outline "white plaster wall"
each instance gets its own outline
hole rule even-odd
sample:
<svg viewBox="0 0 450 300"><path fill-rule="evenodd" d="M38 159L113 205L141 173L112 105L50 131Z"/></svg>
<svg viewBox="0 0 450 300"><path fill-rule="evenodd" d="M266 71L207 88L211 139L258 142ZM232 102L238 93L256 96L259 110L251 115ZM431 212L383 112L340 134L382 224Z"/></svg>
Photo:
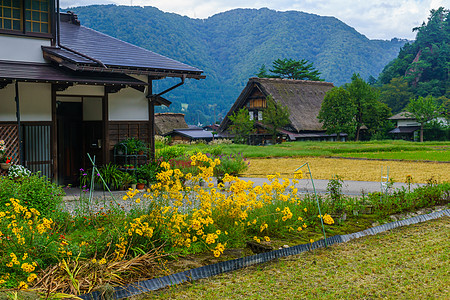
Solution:
<svg viewBox="0 0 450 300"><path fill-rule="evenodd" d="M397 125L398 127L415 126L419 126L421 125L414 120L398 120Z"/></svg>
<svg viewBox="0 0 450 300"><path fill-rule="evenodd" d="M83 97L83 120L86 121L101 121L102 119L102 98L96 97Z"/></svg>
<svg viewBox="0 0 450 300"><path fill-rule="evenodd" d="M0 60L16 61L27 62L31 62L46 63L43 57L41 46L50 46L51 44L49 39L16 36L0 35Z"/></svg>
<svg viewBox="0 0 450 300"><path fill-rule="evenodd" d="M144 121L148 120L148 101L144 94L132 88L126 88L121 90L117 93L109 94L109 121Z"/></svg>
<svg viewBox="0 0 450 300"><path fill-rule="evenodd" d="M14 99L15 95L15 91L14 84L9 84L9 85L2 89L0 89L0 121L16 121L16 114L15 116L16 109L16 105Z"/></svg>
<svg viewBox="0 0 450 300"><path fill-rule="evenodd" d="M31 83L27 83L19 82L19 100L20 105L21 121L51 121L51 84ZM16 104L14 100L15 94L15 84L10 84L5 88L0 90L0 121L16 121Z"/></svg>
<svg viewBox="0 0 450 300"><path fill-rule="evenodd" d="M51 112L51 84L35 83L24 83L20 82L19 85L19 94L20 100L21 120L24 121L52 121Z"/></svg>
<svg viewBox="0 0 450 300"><path fill-rule="evenodd" d="M100 85L99 86L91 85L86 85L80 84L78 85L70 86L65 90L61 92L57 92L57 95L70 95L89 96L103 96L104 94L104 86Z"/></svg>

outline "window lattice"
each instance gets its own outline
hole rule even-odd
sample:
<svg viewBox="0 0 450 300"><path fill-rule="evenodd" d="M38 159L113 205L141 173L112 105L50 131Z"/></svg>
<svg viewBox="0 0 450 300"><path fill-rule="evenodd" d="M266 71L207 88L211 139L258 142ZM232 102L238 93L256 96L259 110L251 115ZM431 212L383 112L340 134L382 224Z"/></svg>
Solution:
<svg viewBox="0 0 450 300"><path fill-rule="evenodd" d="M50 11L49 0L0 0L0 29L40 33L50 33Z"/></svg>

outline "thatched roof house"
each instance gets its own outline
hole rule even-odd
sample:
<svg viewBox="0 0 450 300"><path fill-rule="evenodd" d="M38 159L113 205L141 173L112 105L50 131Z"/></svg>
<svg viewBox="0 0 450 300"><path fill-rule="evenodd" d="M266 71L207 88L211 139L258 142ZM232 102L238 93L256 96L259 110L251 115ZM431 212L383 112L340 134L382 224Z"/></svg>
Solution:
<svg viewBox="0 0 450 300"><path fill-rule="evenodd" d="M224 119L219 128L220 133L226 131L230 124L229 116L245 106L249 111L251 119L255 120L256 125L261 124L262 116L262 111L266 106L266 97L271 95L276 102L289 108L290 114L290 124L284 128L279 130L280 134L287 137L291 140L308 139L332 139L333 135L327 135L321 124L317 118L321 105L326 93L333 88L333 84L328 82L314 81L296 80L272 78L250 78L246 86ZM264 134L260 130L259 135Z"/></svg>
<svg viewBox="0 0 450 300"><path fill-rule="evenodd" d="M174 130L175 129L183 129L188 128L188 126L184 118L185 115L181 113L156 113L155 116L155 134L160 135L165 135Z"/></svg>

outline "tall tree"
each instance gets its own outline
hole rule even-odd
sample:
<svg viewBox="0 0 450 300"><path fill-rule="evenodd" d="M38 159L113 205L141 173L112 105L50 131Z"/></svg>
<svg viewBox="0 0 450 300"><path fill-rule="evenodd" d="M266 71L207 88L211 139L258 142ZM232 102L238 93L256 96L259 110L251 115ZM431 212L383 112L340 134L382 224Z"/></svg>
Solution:
<svg viewBox="0 0 450 300"><path fill-rule="evenodd" d="M229 118L232 123L230 126L231 133L234 135L234 141L237 143L244 144L248 143L249 134L250 135L254 128L254 121L250 119L249 113L248 109L244 107L238 111L229 116Z"/></svg>
<svg viewBox="0 0 450 300"><path fill-rule="evenodd" d="M407 81L402 76L397 78L393 78L389 83L384 85L379 88L380 95L379 100L389 106L394 114L399 112L407 105L409 101L415 95L411 91Z"/></svg>
<svg viewBox="0 0 450 300"><path fill-rule="evenodd" d="M372 87L355 73L352 77L352 82L340 88L335 88L329 91L326 95L319 113L319 119L328 132L338 133L344 131L350 136L354 135L356 141L360 140L360 133L362 125L366 126L371 137L380 136L379 131L382 128L387 128L386 119L391 113L389 108L384 104L377 100L377 94L374 88Z"/></svg>
<svg viewBox="0 0 450 300"><path fill-rule="evenodd" d="M430 95L425 98L421 97L411 99L406 108L406 111L412 115L417 121L420 125L420 142L423 142L423 130L425 123L434 119L441 115L443 111L443 106L439 106L436 102L435 98Z"/></svg>
<svg viewBox="0 0 450 300"><path fill-rule="evenodd" d="M270 94L266 99L267 106L263 111L263 116L262 123L267 126L267 130L272 137L273 144L276 144L276 138L278 133L278 129L283 127L289 124L290 122L289 118L290 114L289 109L285 106L279 103L276 103Z"/></svg>
<svg viewBox="0 0 450 300"><path fill-rule="evenodd" d="M269 76L268 71L265 65L264 63L260 68L257 74L255 75L260 78L265 78L270 77L270 74Z"/></svg>
<svg viewBox="0 0 450 300"><path fill-rule="evenodd" d="M271 74L268 73L265 65L262 65L257 75L258 77L281 78L290 79L303 80L324 81L320 77L320 72L313 67L313 63L309 63L307 60L303 59L299 61L292 59L278 59L272 62L272 69L270 69Z"/></svg>
<svg viewBox="0 0 450 300"><path fill-rule="evenodd" d="M351 83L345 86L348 91L349 91L351 100L356 110L355 119L356 128L355 141L359 141L360 137L360 131L365 122L366 121L370 120L371 116L368 111L372 107L377 104L377 96L374 88L364 81L359 74L353 74Z"/></svg>
<svg viewBox="0 0 450 300"><path fill-rule="evenodd" d="M335 87L326 93L319 112L318 117L319 120L327 131L328 134L337 134L337 139L339 142L341 133L346 133L350 136L354 136L355 128L355 119L356 109L351 100L350 93L342 87Z"/></svg>

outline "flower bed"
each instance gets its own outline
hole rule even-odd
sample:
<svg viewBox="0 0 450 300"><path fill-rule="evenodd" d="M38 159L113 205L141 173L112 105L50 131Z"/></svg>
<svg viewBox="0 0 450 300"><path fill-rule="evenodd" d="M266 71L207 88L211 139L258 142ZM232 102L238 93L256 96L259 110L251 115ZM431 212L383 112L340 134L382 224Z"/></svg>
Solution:
<svg viewBox="0 0 450 300"><path fill-rule="evenodd" d="M21 199L9 199L0 213L0 258L1 288L23 288L33 285L42 289L73 294L80 294L106 284L126 284L140 278L150 278L156 274L164 274L167 267L165 257L205 252L215 259L222 256L226 248L243 247L248 240L275 246L274 241L297 239L313 231L320 236L322 218L328 231L343 225L329 216L336 211L350 213L361 205L357 200L340 195L339 180L335 180L330 187L331 196L317 198L322 207L321 216L317 209L316 198L312 195L300 196L295 186L302 173L296 173L294 179L281 179L278 174L269 176L270 184L256 186L225 173L221 184L213 185L212 178L215 170L221 163L220 159L197 153L189 158L190 166L184 161L161 162L161 170L156 176L158 181L142 193L131 189L121 201L140 203L128 212L121 209L121 203L112 203L95 212L81 208L72 215L61 212L57 209L40 211L31 207ZM433 183L417 197L445 199L438 203L449 203L449 185L438 186ZM374 205L383 211L391 208L389 202L381 200ZM197 171L184 173L174 165L188 169L192 167ZM369 196L363 201L372 201L374 196ZM424 199L419 205L428 205ZM407 197L414 192L405 192ZM203 188L201 182L207 183Z"/></svg>

